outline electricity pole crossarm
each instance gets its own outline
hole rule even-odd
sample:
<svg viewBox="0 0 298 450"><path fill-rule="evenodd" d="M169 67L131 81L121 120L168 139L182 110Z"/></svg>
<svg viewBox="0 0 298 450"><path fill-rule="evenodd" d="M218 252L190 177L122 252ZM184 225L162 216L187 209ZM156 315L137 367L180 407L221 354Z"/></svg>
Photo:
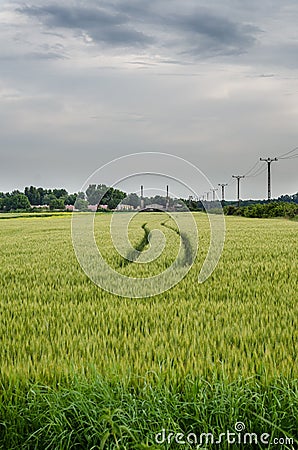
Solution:
<svg viewBox="0 0 298 450"><path fill-rule="evenodd" d="M240 180L241 178L245 178L245 175L236 175L238 176L232 175L232 177L237 179L237 193L238 207L240 207Z"/></svg>
<svg viewBox="0 0 298 450"><path fill-rule="evenodd" d="M225 183L219 183L218 186L221 186L222 198L223 203L225 199L225 187L229 184Z"/></svg>
<svg viewBox="0 0 298 450"><path fill-rule="evenodd" d="M270 201L271 197L271 163L279 160L275 157L276 158L271 158L267 157L269 158L260 158L260 161L266 162L267 163L268 185L268 201Z"/></svg>

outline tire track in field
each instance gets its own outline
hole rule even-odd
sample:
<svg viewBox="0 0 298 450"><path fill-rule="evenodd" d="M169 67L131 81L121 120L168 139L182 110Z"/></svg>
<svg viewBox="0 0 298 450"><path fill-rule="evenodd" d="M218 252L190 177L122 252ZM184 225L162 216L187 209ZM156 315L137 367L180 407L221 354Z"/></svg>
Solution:
<svg viewBox="0 0 298 450"><path fill-rule="evenodd" d="M144 235L143 237L136 246L136 247L129 252L128 253L126 257L122 259L119 265L121 267L125 267L129 264L136 262L139 256L139 252L142 252L144 249L149 243L149 238L150 230L147 226L146 227L147 223L146 221L141 227L142 227L144 231Z"/></svg>
<svg viewBox="0 0 298 450"><path fill-rule="evenodd" d="M189 238L185 232L182 232L178 229L170 225L169 225L165 223L169 220L168 218L165 222L161 222L161 225L175 232L181 239L182 244L184 249L184 254L183 258L179 261L177 261L177 264L182 266L189 265L189 266L193 264L194 259L193 254L194 252Z"/></svg>

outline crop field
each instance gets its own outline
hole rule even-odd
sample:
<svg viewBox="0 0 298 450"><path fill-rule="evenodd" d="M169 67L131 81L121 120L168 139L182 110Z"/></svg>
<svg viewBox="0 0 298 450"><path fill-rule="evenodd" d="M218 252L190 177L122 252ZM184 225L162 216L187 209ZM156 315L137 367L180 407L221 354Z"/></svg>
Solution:
<svg viewBox="0 0 298 450"><path fill-rule="evenodd" d="M220 261L210 278L203 284L197 283L198 275L209 245L208 216L198 212L195 216L200 242L195 262L183 280L167 292L153 297L132 299L119 297L102 290L90 281L79 265L72 246L70 216L0 219L0 250L1 266L0 289L0 378L2 389L0 444L7 448L189 448L195 447L170 444L155 446L153 433L167 425L171 430L194 429L195 425L185 405L198 405L191 413L201 427L215 430L227 423L226 414L233 423L243 418L258 430L264 427L281 436L287 434L297 439L298 375L298 222L281 219L248 219L230 216L226 220L226 242ZM156 260L147 265L124 260L114 249L110 234L110 214L97 214L95 221L95 232L98 245L107 262L116 270L131 277L151 276L160 272L175 260L179 247L179 236L165 213L140 213L131 223L129 233L133 246L143 251L149 247L143 233L159 228L167 239L164 251ZM79 390L90 403L86 408L91 418L96 404L105 404L93 418L99 427L98 433L90 426L88 436L83 438L83 420L72 405L77 401L80 412ZM70 420L76 420L81 431L80 437L65 431ZM121 421L117 415L120 408L132 408L129 419ZM54 420L54 404L60 412L61 424ZM142 432L137 433L138 417L143 417ZM161 415L160 423L152 413L153 409ZM204 416L201 408L205 409L209 422L199 418ZM71 419L65 414L66 410L74 412ZM40 426L46 423L45 417L52 421L50 425ZM281 448L296 448L292 444ZM97 402L92 398L98 392ZM75 396L67 399L70 392Z"/></svg>

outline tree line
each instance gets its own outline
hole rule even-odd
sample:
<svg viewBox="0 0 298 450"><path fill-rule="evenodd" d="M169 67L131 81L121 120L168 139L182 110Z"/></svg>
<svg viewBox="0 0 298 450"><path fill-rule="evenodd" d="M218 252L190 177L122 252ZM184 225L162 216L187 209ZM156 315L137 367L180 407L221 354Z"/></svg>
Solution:
<svg viewBox="0 0 298 450"><path fill-rule="evenodd" d="M278 201L271 201L271 202L251 204L249 205L237 207L233 205L228 205L224 207L224 213L227 215L236 215L245 217L256 218L267 218L280 217L293 218L298 217L298 203L294 202Z"/></svg>
<svg viewBox="0 0 298 450"><path fill-rule="evenodd" d="M31 187L25 187L24 191L15 190L11 192L0 192L0 211L24 210L28 210L37 206L47 206L51 209L64 209L66 204L75 204L77 194L70 194L64 189L46 189L39 187L29 186Z"/></svg>
<svg viewBox="0 0 298 450"><path fill-rule="evenodd" d="M85 192L69 193L65 188L55 189L46 189L39 187L30 186L25 188L23 192L16 190L5 193L0 191L0 211L20 211L36 209L42 207L52 210L64 210L67 205L72 205L77 209L83 211L87 211L89 205L98 205L104 205L107 209L111 210L115 209L120 202L127 205L132 205L135 209L141 205L141 198L135 193L128 194L118 189L106 186L105 184L90 184ZM154 203L165 206L166 204L166 197L157 195L153 197L144 197L144 206ZM173 206L176 200L169 198L169 206Z"/></svg>
<svg viewBox="0 0 298 450"><path fill-rule="evenodd" d="M11 192L0 192L0 211L2 211L33 210L41 207L48 208L51 210L64 210L67 205L74 205L77 209L84 210L88 210L88 205L92 205L97 204L99 199L101 199L101 204L107 205L108 209L114 209L120 201L121 201L125 198L127 194L117 189L111 188L103 184L98 186L92 185L89 186L86 192L70 193L64 188L56 189L45 189L41 187L33 187L35 186L26 187L22 193L20 190L15 190Z"/></svg>
<svg viewBox="0 0 298 450"><path fill-rule="evenodd" d="M0 211L4 212L15 211L28 211L38 207L48 208L51 210L65 210L67 205L72 205L77 209L83 211L87 211L89 205L99 205L104 205L107 209L112 210L116 208L119 203L130 205L136 208L141 206L141 198L135 193L128 194L118 189L106 186L105 184L90 184L85 192L69 193L65 188L55 189L45 189L41 187L25 187L24 191L15 190L11 192L0 192ZM228 201L222 202L225 214L230 215L242 215L248 217L267 217L286 216L293 217L298 215L298 193L291 195L282 195L274 201L269 202L266 200L248 200L242 201L239 209L236 205L236 202ZM153 204L157 204L165 206L168 200L168 206L172 207L177 204L182 203L188 208L193 211L204 211L204 204L200 201L196 201L193 199L176 199L170 198L167 200L165 196L157 195L155 197L143 197L144 207Z"/></svg>

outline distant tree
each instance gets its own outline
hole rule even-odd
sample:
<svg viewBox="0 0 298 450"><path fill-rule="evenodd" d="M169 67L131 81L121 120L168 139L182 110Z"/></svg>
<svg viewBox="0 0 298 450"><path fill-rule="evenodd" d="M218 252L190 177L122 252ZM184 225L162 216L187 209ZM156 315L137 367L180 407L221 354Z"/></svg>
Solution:
<svg viewBox="0 0 298 450"><path fill-rule="evenodd" d="M101 200L101 204L107 204L109 209L115 209L120 202L126 197L126 194L122 191L117 189L111 188L108 189L108 190L102 198Z"/></svg>
<svg viewBox="0 0 298 450"><path fill-rule="evenodd" d="M30 203L27 197L24 193L22 193L19 191L14 191L10 194L7 194L3 200L3 208L8 211L21 209L24 210L30 209Z"/></svg>
<svg viewBox="0 0 298 450"><path fill-rule="evenodd" d="M224 207L224 213L227 215L234 215L237 209L237 207L232 205L228 205Z"/></svg>
<svg viewBox="0 0 298 450"><path fill-rule="evenodd" d="M75 209L79 210L80 211L88 211L88 201L85 200L79 197L77 197L75 204Z"/></svg>
<svg viewBox="0 0 298 450"><path fill-rule="evenodd" d="M261 203L252 204L238 208L234 206L230 205L224 207L224 213L228 215L239 215L252 218L260 218L281 217L285 217L292 218L298 215L298 207L296 203L290 202L273 201L260 204Z"/></svg>
<svg viewBox="0 0 298 450"><path fill-rule="evenodd" d="M109 209L115 209L118 204L127 196L123 191L110 187L109 187L104 184L100 184L96 186L95 184L90 184L86 191L86 195L88 204L93 205L100 203L101 204L107 204Z"/></svg>
<svg viewBox="0 0 298 450"><path fill-rule="evenodd" d="M38 191L36 187L32 186L28 187L25 187L24 194L28 199L31 205L37 205L41 204L41 198L40 191Z"/></svg>
<svg viewBox="0 0 298 450"><path fill-rule="evenodd" d="M54 194L50 191L44 195L43 200L43 204L46 205L50 205L52 201L56 200L56 198Z"/></svg>
<svg viewBox="0 0 298 450"><path fill-rule="evenodd" d="M134 208L138 208L136 207L140 206L140 199L136 193L130 193L127 197L123 199L122 203L124 204L133 206Z"/></svg>
<svg viewBox="0 0 298 450"><path fill-rule="evenodd" d="M77 198L85 200L86 196L84 192L78 192L77 197Z"/></svg>
<svg viewBox="0 0 298 450"><path fill-rule="evenodd" d="M57 199L61 199L59 198L65 197L65 199L68 195L68 194L67 190L63 189L53 189L53 193Z"/></svg>
<svg viewBox="0 0 298 450"><path fill-rule="evenodd" d="M64 201L64 199L62 198L57 198L55 197L51 199L49 203L49 206L51 210L57 209L62 210L65 208Z"/></svg>
<svg viewBox="0 0 298 450"><path fill-rule="evenodd" d="M77 197L77 194L69 194L65 199L64 203L66 204L64 205L74 205Z"/></svg>
<svg viewBox="0 0 298 450"><path fill-rule="evenodd" d="M279 201L293 203L298 203L298 193L291 195L283 195L279 197L278 198L277 200Z"/></svg>
<svg viewBox="0 0 298 450"><path fill-rule="evenodd" d="M38 189L37 187L37 192L39 196L39 199L40 203L38 204L42 205L44 204L43 199L44 201L44 195L46 194L46 190L41 187L39 187Z"/></svg>
<svg viewBox="0 0 298 450"><path fill-rule="evenodd" d="M114 205L116 201L116 198L124 198L125 194L118 190L107 186L104 184L100 184L96 186L95 184L90 184L86 191L86 196L89 204L94 205L99 203L103 204L107 204Z"/></svg>
<svg viewBox="0 0 298 450"><path fill-rule="evenodd" d="M166 197L164 196L159 195L155 195L152 199L152 203L158 204L164 206L166 206Z"/></svg>
<svg viewBox="0 0 298 450"><path fill-rule="evenodd" d="M0 210L2 211L4 209L4 205L5 195L3 192L0 192Z"/></svg>
<svg viewBox="0 0 298 450"><path fill-rule="evenodd" d="M100 192L97 188L96 184L92 184L90 185L89 185L86 191L86 194L88 202L91 205L97 205L100 199Z"/></svg>

